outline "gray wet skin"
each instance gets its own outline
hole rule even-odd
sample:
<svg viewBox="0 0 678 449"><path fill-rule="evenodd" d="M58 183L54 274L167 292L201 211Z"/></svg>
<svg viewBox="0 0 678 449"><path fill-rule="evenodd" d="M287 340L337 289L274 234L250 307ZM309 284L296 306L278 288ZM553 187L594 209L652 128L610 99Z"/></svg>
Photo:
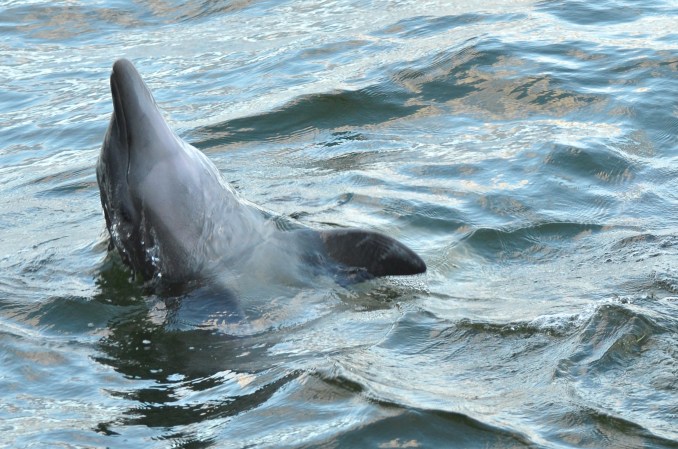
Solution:
<svg viewBox="0 0 678 449"><path fill-rule="evenodd" d="M144 279L179 283L211 277L228 270L266 266L272 270L296 272L289 267L309 265L325 269L330 273L358 281L376 276L417 274L426 271L426 265L418 255L401 243L383 234L356 229L314 230L298 226L292 230L281 230L269 214L240 198L222 177L215 166L204 154L175 135L163 118L150 92L131 62L121 59L114 64L110 82L114 109L97 164L97 178L107 227L113 243L125 263Z"/></svg>

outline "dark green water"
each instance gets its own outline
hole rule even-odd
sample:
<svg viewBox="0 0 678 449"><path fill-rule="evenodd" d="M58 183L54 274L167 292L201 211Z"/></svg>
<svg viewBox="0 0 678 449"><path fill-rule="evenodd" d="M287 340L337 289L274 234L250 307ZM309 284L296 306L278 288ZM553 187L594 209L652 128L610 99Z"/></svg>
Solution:
<svg viewBox="0 0 678 449"><path fill-rule="evenodd" d="M184 2L0 2L0 446L11 448L228 448L259 447L350 448L665 448L678 445L678 3L611 1L377 2L342 1ZM310 226L346 225L374 229L401 239L423 256L430 270L422 277L375 280L346 288L319 278L303 288L286 288L284 279L262 279L253 272L243 298L222 297L205 287L171 298L144 289L108 248L94 167L112 108L108 83L111 64L119 57L133 59L177 133L206 153L246 199ZM229 319L234 308L243 310L245 324Z"/></svg>

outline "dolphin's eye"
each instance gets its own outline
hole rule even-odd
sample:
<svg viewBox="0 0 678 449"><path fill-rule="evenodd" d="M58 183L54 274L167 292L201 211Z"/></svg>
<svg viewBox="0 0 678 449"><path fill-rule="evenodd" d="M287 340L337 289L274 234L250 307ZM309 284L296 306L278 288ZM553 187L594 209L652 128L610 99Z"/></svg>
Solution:
<svg viewBox="0 0 678 449"><path fill-rule="evenodd" d="M129 192L124 192L124 194L120 195L118 205L118 219L123 223L134 225L138 222L139 218L135 204L133 198L127 193Z"/></svg>
<svg viewBox="0 0 678 449"><path fill-rule="evenodd" d="M122 221L126 223L131 223L133 220L133 215L128 205L123 202L120 206L119 211L120 209L120 213L119 216Z"/></svg>
<svg viewBox="0 0 678 449"><path fill-rule="evenodd" d="M123 221L127 222L131 221L131 218L127 209L123 207L120 211L120 216Z"/></svg>

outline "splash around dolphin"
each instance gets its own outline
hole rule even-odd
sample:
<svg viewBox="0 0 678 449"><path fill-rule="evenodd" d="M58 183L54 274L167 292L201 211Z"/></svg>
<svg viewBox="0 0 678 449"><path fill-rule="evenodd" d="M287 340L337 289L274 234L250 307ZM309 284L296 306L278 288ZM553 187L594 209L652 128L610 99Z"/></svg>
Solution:
<svg viewBox="0 0 678 449"><path fill-rule="evenodd" d="M380 233L357 229L314 230L294 223L281 226L281 220L239 197L210 160L201 152L178 137L164 119L150 91L131 62L125 59L114 62L110 83L114 109L98 160L96 172L105 219L112 243L126 264L144 281L178 284L212 278L236 271L242 276L253 270L262 271L277 278L295 277L303 267L310 267L350 281L359 281L382 276L419 274L426 271L426 265L416 253L396 240Z"/></svg>

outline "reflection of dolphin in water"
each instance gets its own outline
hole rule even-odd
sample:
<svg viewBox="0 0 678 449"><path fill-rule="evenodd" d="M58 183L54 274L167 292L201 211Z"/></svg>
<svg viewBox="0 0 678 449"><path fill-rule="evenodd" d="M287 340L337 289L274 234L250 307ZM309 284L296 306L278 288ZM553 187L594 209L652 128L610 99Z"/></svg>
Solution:
<svg viewBox="0 0 678 449"><path fill-rule="evenodd" d="M426 270L425 264L417 254L396 240L378 233L355 229L318 230L280 225L280 221L240 198L221 176L214 164L201 152L176 136L162 117L149 90L132 64L122 58L114 64L110 81L114 110L97 164L97 177L107 226L113 243L126 263L143 278L178 283L215 276L229 270L264 270L275 277L298 276L302 266L323 267L333 274L357 281L377 276L418 274Z"/></svg>

